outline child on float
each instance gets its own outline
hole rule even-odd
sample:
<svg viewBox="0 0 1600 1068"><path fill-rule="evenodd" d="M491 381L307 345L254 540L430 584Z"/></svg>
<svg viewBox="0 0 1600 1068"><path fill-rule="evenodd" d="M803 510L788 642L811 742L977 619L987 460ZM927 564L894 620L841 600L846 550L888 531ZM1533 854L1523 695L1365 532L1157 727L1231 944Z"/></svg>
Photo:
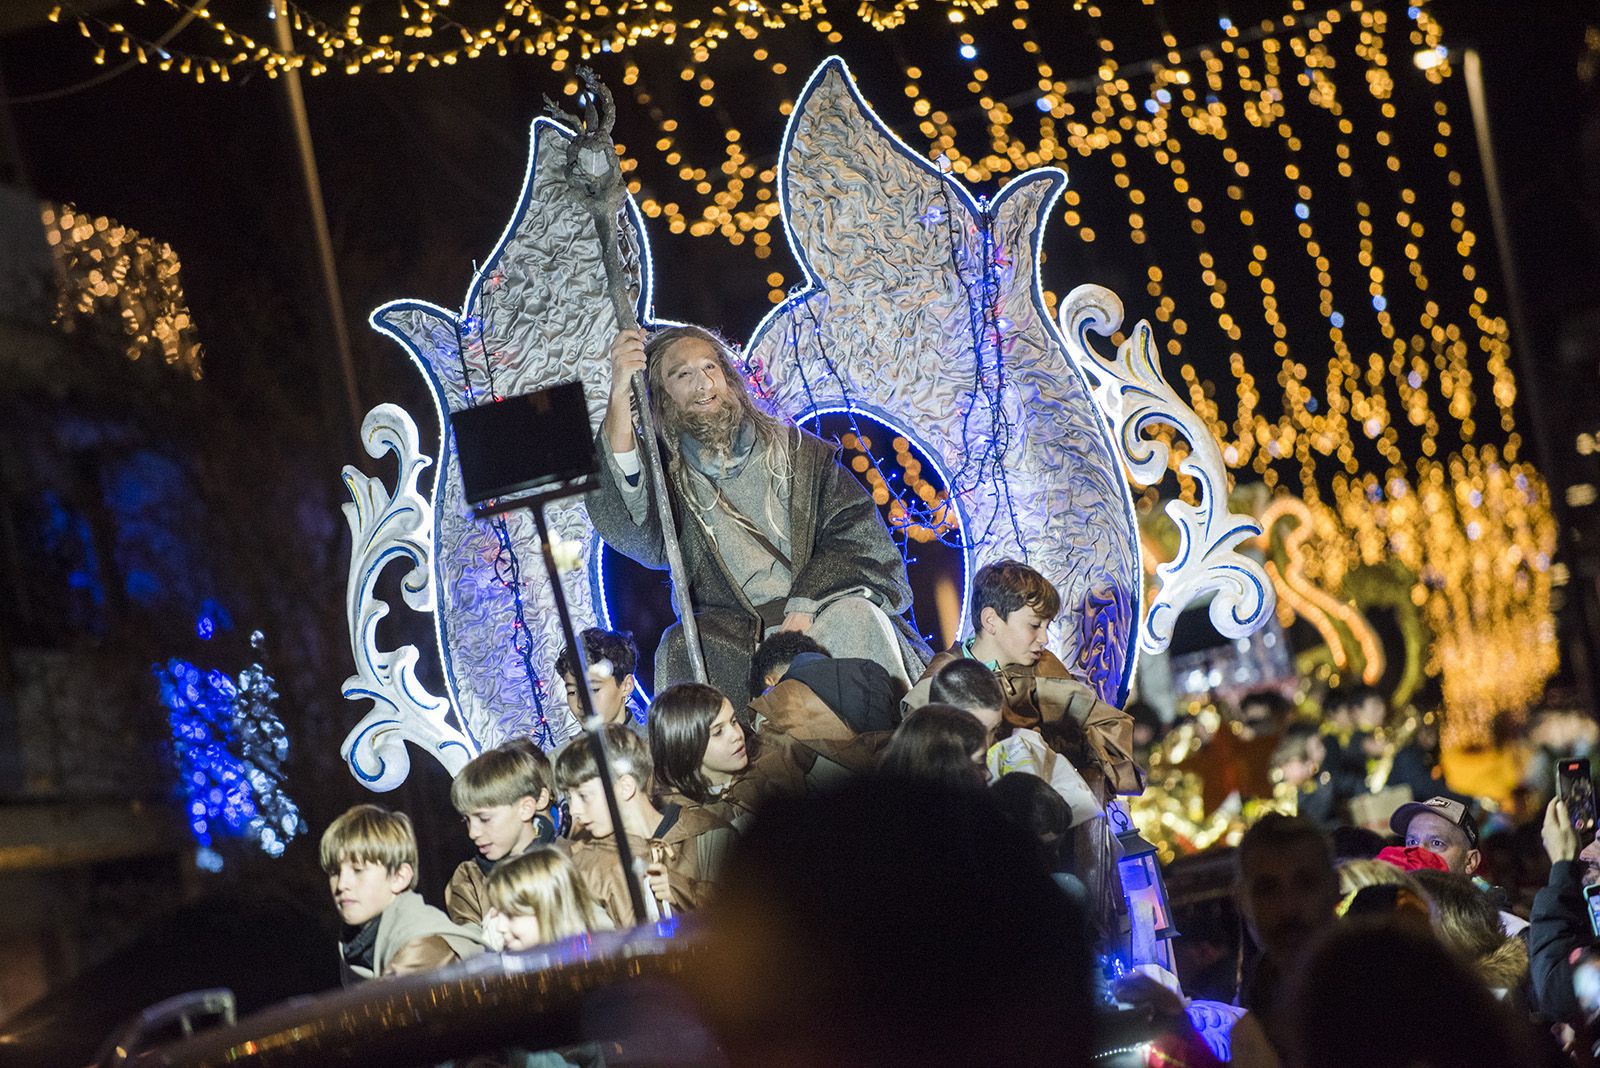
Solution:
<svg viewBox="0 0 1600 1068"><path fill-rule="evenodd" d="M615 836L618 831L627 834L633 856L645 860L647 909L660 914L703 906L735 832L731 825L708 809L665 800L658 806L651 798L653 764L644 740L626 726L613 724L603 728L609 766L623 827L614 827L591 744L569 744L556 759L556 781L567 798L573 824L571 858L588 891L618 926L633 926L636 922Z"/></svg>
<svg viewBox="0 0 1600 1068"><path fill-rule="evenodd" d="M883 751L878 771L888 777L919 780L960 791L982 791L989 777L983 761L989 744L988 731L973 715L951 705L927 704L906 716Z"/></svg>
<svg viewBox="0 0 1600 1068"><path fill-rule="evenodd" d="M751 671L751 698L745 716L760 749L785 748L806 771L812 789L836 786L853 774L870 773L901 716L899 700L904 688L878 663L860 658L836 658L807 634L781 630L764 640L754 654Z"/></svg>
<svg viewBox="0 0 1600 1068"><path fill-rule="evenodd" d="M766 798L773 796L803 796L807 791L807 772L790 748L780 743L756 746L757 739L747 735L731 703L718 689L698 683L678 683L663 690L651 704L649 733L658 794L666 802L706 808L739 829Z"/></svg>
<svg viewBox="0 0 1600 1068"><path fill-rule="evenodd" d="M591 897L571 860L557 848L542 845L496 866L487 879L486 898L493 911L493 922L507 951L519 951L601 930L610 930L614 926L603 908Z"/></svg>
<svg viewBox="0 0 1600 1068"><path fill-rule="evenodd" d="M459 865L445 888L445 908L451 919L459 924L482 924L489 935L495 928L485 922L488 909L487 882L496 864L556 840L557 830L552 814L553 771L549 758L528 738L519 738L485 751L469 762L453 780L450 793L452 805L461 816L478 856Z"/></svg>
<svg viewBox="0 0 1600 1068"><path fill-rule="evenodd" d="M607 914L589 894L570 859L557 848L542 845L498 864L487 878L486 899L490 907L490 924L507 952L520 952L614 928ZM565 1049L536 1051L519 1048L503 1050L496 1064L509 1068L574 1068L605 1063L593 1042Z"/></svg>
<svg viewBox="0 0 1600 1068"><path fill-rule="evenodd" d="M630 701L635 688L635 673L640 652L630 633L591 627L582 631L578 638L582 643L592 707L604 724L622 724L643 736L645 726L633 714ZM573 648L567 646L556 660L555 672L564 684L567 705L574 718L581 722L583 713L578 690L577 658Z"/></svg>
<svg viewBox="0 0 1600 1068"><path fill-rule="evenodd" d="M409 817L368 803L350 808L330 824L320 840L320 858L342 925L339 947L341 979L346 987L363 980L428 971L480 953L484 947L477 926L455 924L444 912L427 904L417 891L418 847Z"/></svg>
<svg viewBox="0 0 1600 1068"><path fill-rule="evenodd" d="M958 707L978 719L989 733L984 762L993 781L1014 773L1027 773L1049 782L1070 810L1070 826L1077 826L1103 815L1103 810L1085 779L1066 757L1052 749L1037 730L1011 724L1005 717L1005 697L998 678L979 661L965 658L946 663L932 679L930 690L933 701Z"/></svg>

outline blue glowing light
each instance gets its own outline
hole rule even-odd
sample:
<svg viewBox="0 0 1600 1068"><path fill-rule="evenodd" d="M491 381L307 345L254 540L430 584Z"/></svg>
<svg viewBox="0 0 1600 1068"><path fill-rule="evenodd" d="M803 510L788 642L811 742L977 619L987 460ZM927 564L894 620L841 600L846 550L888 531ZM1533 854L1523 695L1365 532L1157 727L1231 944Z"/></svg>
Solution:
<svg viewBox="0 0 1600 1068"><path fill-rule="evenodd" d="M1219 18L1218 22L1219 26L1224 32L1231 31L1233 27L1233 24L1230 18L1225 16Z"/></svg>
<svg viewBox="0 0 1600 1068"><path fill-rule="evenodd" d="M968 43L960 46L959 53L963 59L972 60L976 58L977 52L975 45Z"/></svg>
<svg viewBox="0 0 1600 1068"><path fill-rule="evenodd" d="M1329 321L1332 326L1336 328L1342 328L1345 323L1344 316L1339 311L1335 311L1329 314Z"/></svg>
<svg viewBox="0 0 1600 1068"><path fill-rule="evenodd" d="M1050 100L1046 97L1041 96L1035 100L1035 105L1038 110L1043 113L1048 113L1052 111L1053 105Z"/></svg>
<svg viewBox="0 0 1600 1068"><path fill-rule="evenodd" d="M1381 295L1377 295L1372 298L1372 304L1375 310L1380 311L1385 311L1387 304L1386 298Z"/></svg>
<svg viewBox="0 0 1600 1068"><path fill-rule="evenodd" d="M1299 218L1304 220L1309 218L1310 210L1308 205L1303 202L1297 202L1294 208L1294 214Z"/></svg>
<svg viewBox="0 0 1600 1068"><path fill-rule="evenodd" d="M168 714L179 786L190 817L189 825L200 851L196 862L205 870L219 870L222 861L212 848L218 836L251 839L270 856L281 855L288 840L305 828L294 802L282 791L282 762L289 750L286 733L272 706L277 698L272 679L259 664L251 664L236 681L220 671L203 672L190 662L175 658L153 667ZM252 644L259 648L260 632L252 636Z"/></svg>
<svg viewBox="0 0 1600 1068"><path fill-rule="evenodd" d="M1147 99L1144 103L1144 109L1151 114L1156 114L1160 109L1160 104L1154 99Z"/></svg>

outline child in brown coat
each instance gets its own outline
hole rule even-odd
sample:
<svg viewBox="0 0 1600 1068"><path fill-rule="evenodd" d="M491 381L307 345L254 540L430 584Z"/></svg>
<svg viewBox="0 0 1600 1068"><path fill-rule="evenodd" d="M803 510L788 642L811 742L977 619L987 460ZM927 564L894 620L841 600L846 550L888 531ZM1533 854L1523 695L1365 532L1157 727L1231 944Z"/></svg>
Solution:
<svg viewBox="0 0 1600 1068"><path fill-rule="evenodd" d="M550 815L552 803L553 773L549 759L530 739L520 738L484 752L469 762L455 778L451 787L451 802L461 816L479 856L458 865L445 890L445 908L454 922L483 924L488 910L487 883L490 872L500 862L556 840L556 829Z"/></svg>
<svg viewBox="0 0 1600 1068"><path fill-rule="evenodd" d="M625 833L634 856L646 861L646 896L661 913L698 908L706 902L713 881L735 832L729 823L703 807L664 802L658 807L650 798L653 765L644 741L626 726L614 724L604 728L611 774ZM592 747L585 741L565 747L556 762L556 784L567 796L573 824L572 860L590 893L621 928L649 919L634 916L615 838L616 829L605 799Z"/></svg>

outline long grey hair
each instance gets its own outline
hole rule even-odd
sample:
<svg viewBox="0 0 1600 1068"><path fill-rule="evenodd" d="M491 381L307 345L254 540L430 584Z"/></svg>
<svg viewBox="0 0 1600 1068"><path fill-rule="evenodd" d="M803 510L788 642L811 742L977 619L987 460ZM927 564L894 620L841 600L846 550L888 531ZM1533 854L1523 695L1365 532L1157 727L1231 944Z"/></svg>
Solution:
<svg viewBox="0 0 1600 1068"><path fill-rule="evenodd" d="M700 513L709 510L702 503L681 455L680 434L695 430L670 401L664 380L665 356L668 349L680 341L695 339L709 344L720 362L737 418L733 420L732 432L736 434L739 424L747 421L754 427L758 444L766 454L768 468L775 481L789 479L793 468L789 438L795 433L791 425L756 404L731 346L717 334L700 326L682 325L663 328L650 334L645 347L651 403L667 460L667 469L680 492ZM725 460L730 441L706 442L714 454L721 451ZM769 521L775 522L774 501L769 500Z"/></svg>

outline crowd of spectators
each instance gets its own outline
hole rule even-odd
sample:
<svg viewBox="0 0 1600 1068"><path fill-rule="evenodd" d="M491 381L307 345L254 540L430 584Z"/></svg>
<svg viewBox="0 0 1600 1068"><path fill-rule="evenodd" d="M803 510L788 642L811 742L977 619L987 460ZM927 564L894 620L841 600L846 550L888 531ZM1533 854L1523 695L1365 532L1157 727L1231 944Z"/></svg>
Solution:
<svg viewBox="0 0 1600 1068"><path fill-rule="evenodd" d="M666 686L639 723L627 709L637 653L625 635L591 629L560 663L574 704L584 662L604 746L582 737L549 756L524 739L479 754L454 781L450 797L478 854L453 873L440 910L417 895L417 843L405 815L361 804L326 829L321 854L344 929L339 948L347 983L432 969L488 950L514 952L602 930L688 917L709 949L696 977L698 1010L728 1064L1090 1064L1115 1019L1138 1016L1148 1064L1483 1066L1593 1064L1595 1005L1582 995L1594 933L1584 888L1600 884L1600 845L1556 796L1540 812L1537 864L1509 811L1450 791L1439 769L1436 737L1417 729L1397 743L1381 696L1366 690L1335 695L1322 719L1298 719L1286 701L1258 694L1238 713L1239 735L1268 757L1264 773L1277 808L1254 821L1233 851L1225 896L1172 902L1180 931L1162 959L1143 959L1114 877L1119 796L1142 788L1133 748L1157 742L1159 727L1105 705L1042 659L1042 623L1055 614L1054 591L1032 570L1008 561L977 576L972 640L939 657L906 695L877 663L835 658L808 636L779 632L755 653L745 708L705 684ZM591 1063L594 1049L529 1053L520 1064ZM1371 799L1398 797L1373 828ZM1261 777L1262 768L1242 768L1232 782Z"/></svg>

